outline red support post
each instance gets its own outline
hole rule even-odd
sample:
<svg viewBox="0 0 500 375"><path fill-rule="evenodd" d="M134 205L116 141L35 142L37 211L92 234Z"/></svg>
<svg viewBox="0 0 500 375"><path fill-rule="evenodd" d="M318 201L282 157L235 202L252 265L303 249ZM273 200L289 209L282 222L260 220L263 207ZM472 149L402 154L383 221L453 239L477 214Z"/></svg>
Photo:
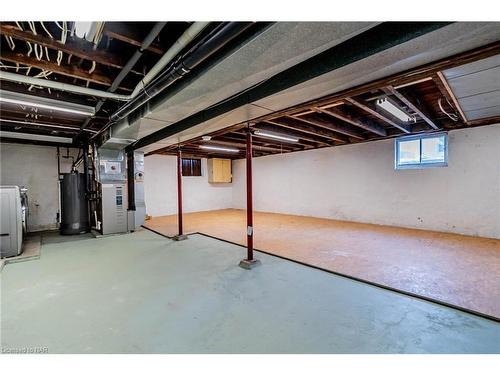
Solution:
<svg viewBox="0 0 500 375"><path fill-rule="evenodd" d="M176 240L183 240L188 238L183 233L183 220L182 197L182 157L180 147L177 153L177 181L178 203L178 235L173 238Z"/></svg>
<svg viewBox="0 0 500 375"><path fill-rule="evenodd" d="M253 212L252 169L252 133L248 127L246 138L246 171L247 205L247 257L240 262L240 267L247 269L251 269L256 266L260 264L260 261L253 258L253 236L254 232L253 223Z"/></svg>
<svg viewBox="0 0 500 375"><path fill-rule="evenodd" d="M178 199L178 234L179 236L183 235L183 231L182 208L182 161L181 152L179 148L177 155L177 177Z"/></svg>
<svg viewBox="0 0 500 375"><path fill-rule="evenodd" d="M252 135L250 131L248 131L246 137L246 173L247 195L247 261L253 261L253 203L252 180Z"/></svg>

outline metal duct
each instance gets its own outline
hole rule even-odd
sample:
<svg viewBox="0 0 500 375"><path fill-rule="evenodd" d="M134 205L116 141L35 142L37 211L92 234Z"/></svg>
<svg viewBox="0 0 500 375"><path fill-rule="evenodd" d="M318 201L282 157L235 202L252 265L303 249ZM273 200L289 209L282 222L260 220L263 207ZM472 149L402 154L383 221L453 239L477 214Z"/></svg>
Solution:
<svg viewBox="0 0 500 375"><path fill-rule="evenodd" d="M238 45L235 43L205 62L203 68L197 69L162 92L130 115L112 126L110 138L118 138L139 139L192 114L253 86L294 65L377 25L373 22L352 22L342 23L320 22L279 22L277 23L259 23L245 34L245 40ZM263 108L256 108L258 115L262 115Z"/></svg>
<svg viewBox="0 0 500 375"><path fill-rule="evenodd" d="M189 52L184 56L168 70L158 77L135 98L124 105L110 116L112 121L118 121L128 115L155 96L167 87L190 72L194 68L219 50L225 45L249 28L254 23L248 22L230 22L218 31L200 46Z"/></svg>

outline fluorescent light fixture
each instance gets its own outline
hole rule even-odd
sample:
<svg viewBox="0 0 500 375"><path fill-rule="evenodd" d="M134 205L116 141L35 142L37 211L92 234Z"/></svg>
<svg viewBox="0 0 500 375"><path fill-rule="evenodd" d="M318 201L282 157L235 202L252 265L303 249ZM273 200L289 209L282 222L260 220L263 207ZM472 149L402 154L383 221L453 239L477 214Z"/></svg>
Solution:
<svg viewBox="0 0 500 375"><path fill-rule="evenodd" d="M39 122L23 121L7 119L0 118L0 123L10 123L23 125L30 126L46 127L51 128L78 131L82 130L83 131L89 132L95 134L99 132L94 130L88 129L80 129L79 127L75 127L60 125L41 123Z"/></svg>
<svg viewBox="0 0 500 375"><path fill-rule="evenodd" d="M200 145L199 147L202 149L212 150L216 151L229 152L236 152L236 153L240 151L239 149L224 147L208 145Z"/></svg>
<svg viewBox="0 0 500 375"><path fill-rule="evenodd" d="M256 130L254 133L255 136L270 138L280 140L291 142L298 142L299 140L298 138L281 135L264 131L260 130Z"/></svg>
<svg viewBox="0 0 500 375"><path fill-rule="evenodd" d="M16 104L29 107L33 107L69 113L85 116L89 116L94 115L95 111L93 107L46 98L23 94L4 90L0 90L0 102L5 103Z"/></svg>
<svg viewBox="0 0 500 375"><path fill-rule="evenodd" d="M387 98L378 99L376 103L377 105L394 116L402 121L407 122L415 122L415 118L414 117L409 115L398 107L395 103L388 98L386 97Z"/></svg>
<svg viewBox="0 0 500 375"><path fill-rule="evenodd" d="M27 133L21 133L6 131L0 131L0 138L9 138L26 140L39 141L51 142L60 143L70 144L73 142L72 138L64 137L51 136L35 134Z"/></svg>
<svg viewBox="0 0 500 375"><path fill-rule="evenodd" d="M82 39L90 33L92 26L92 22L88 22L76 21L74 26L74 30L77 37L82 38Z"/></svg>

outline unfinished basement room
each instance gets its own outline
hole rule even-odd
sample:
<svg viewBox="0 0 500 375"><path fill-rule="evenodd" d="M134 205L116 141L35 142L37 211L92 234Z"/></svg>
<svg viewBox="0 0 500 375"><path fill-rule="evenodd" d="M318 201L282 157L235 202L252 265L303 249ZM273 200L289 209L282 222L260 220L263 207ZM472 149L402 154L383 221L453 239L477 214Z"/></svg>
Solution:
<svg viewBox="0 0 500 375"><path fill-rule="evenodd" d="M328 22L264 21L258 21L2 21L0 26L1 246L1 353L146 354L500 354L500 24L496 22L436 21L344 21Z"/></svg>

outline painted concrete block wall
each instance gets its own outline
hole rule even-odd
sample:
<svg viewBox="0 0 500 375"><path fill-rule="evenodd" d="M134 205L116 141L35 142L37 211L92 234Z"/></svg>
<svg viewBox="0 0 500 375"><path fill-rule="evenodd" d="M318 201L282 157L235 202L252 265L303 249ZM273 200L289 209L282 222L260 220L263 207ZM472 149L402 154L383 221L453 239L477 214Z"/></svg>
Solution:
<svg viewBox="0 0 500 375"><path fill-rule="evenodd" d="M449 166L445 168L433 168L417 170L394 170L394 140L388 140L280 155L254 158L254 210L283 213L432 230L495 238L500 238L500 124L490 126L453 131L449 133ZM239 160L233 163L233 208L245 208L245 160Z"/></svg>
<svg viewBox="0 0 500 375"><path fill-rule="evenodd" d="M168 215L177 213L177 191L176 156L152 155L145 158L145 177L144 186L145 190L146 210L149 215L156 216ZM207 160L202 158L202 176L198 177L194 176L187 177L183 177L183 208L185 212L191 212L212 210L230 208L232 204L232 184L212 184L208 183L207 165Z"/></svg>
<svg viewBox="0 0 500 375"><path fill-rule="evenodd" d="M29 213L28 222L28 231L48 230L57 228L57 214L59 210L58 182L57 173L57 147L42 146L8 143L0 143L0 150L0 181L1 185L11 185L24 186L28 188ZM61 158L61 173L70 172L72 160ZM70 148L70 154L76 158L78 150ZM66 149L62 148L60 154L66 154Z"/></svg>

